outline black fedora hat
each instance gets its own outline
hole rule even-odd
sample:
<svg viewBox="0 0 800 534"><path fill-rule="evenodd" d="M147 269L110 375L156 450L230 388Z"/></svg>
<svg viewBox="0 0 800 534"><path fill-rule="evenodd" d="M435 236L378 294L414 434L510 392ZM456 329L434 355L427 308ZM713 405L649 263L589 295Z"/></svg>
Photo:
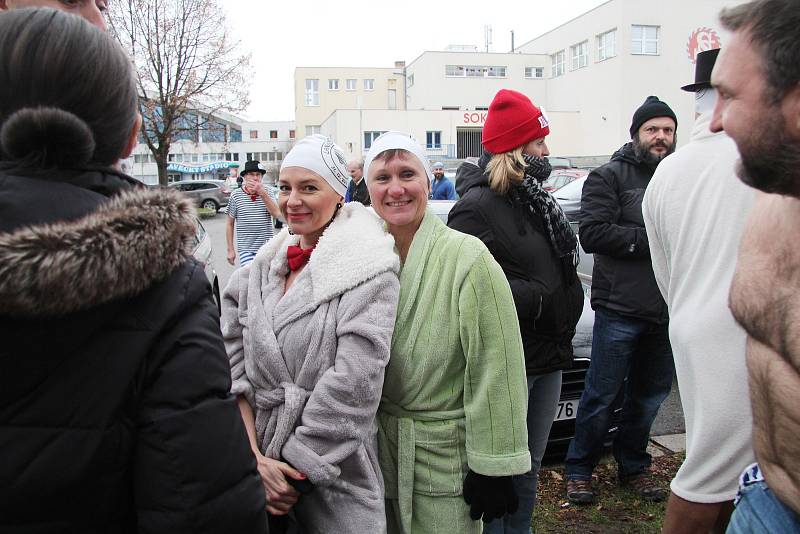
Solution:
<svg viewBox="0 0 800 534"><path fill-rule="evenodd" d="M250 172L258 172L263 175L267 172L263 167L258 160L251 160L246 162L244 168L240 170L240 175L243 176Z"/></svg>
<svg viewBox="0 0 800 534"><path fill-rule="evenodd" d="M699 52L696 59L695 78L695 83L681 87L682 91L695 92L710 87L710 80L712 71L720 50L720 48Z"/></svg>

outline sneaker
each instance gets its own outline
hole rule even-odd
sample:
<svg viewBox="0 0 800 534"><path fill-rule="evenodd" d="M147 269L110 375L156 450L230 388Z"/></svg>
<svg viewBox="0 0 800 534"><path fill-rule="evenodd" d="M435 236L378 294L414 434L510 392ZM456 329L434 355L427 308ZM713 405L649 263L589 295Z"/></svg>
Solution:
<svg viewBox="0 0 800 534"><path fill-rule="evenodd" d="M577 504L591 504L594 500L594 493L593 493L590 480L568 479L566 483L566 492L568 500L572 503Z"/></svg>
<svg viewBox="0 0 800 534"><path fill-rule="evenodd" d="M644 500L650 502L658 502L663 501L666 497L666 492L654 482L649 473L640 473L620 479L620 485L629 489L640 496Z"/></svg>

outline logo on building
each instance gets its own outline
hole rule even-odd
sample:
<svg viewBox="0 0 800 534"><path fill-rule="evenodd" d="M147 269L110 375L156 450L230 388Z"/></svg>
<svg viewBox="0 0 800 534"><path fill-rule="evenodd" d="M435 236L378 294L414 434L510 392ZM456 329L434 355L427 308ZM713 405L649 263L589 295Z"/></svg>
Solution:
<svg viewBox="0 0 800 534"><path fill-rule="evenodd" d="M701 27L692 32L687 43L687 54L692 63L696 64L697 55L702 52L714 49L721 48L721 41L719 36L713 29L706 27Z"/></svg>

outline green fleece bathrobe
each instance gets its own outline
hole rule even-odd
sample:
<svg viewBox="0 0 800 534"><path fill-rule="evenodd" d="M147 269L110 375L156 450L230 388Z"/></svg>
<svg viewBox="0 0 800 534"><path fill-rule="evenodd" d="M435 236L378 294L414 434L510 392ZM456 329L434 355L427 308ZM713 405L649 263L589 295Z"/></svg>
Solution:
<svg viewBox="0 0 800 534"><path fill-rule="evenodd" d="M481 240L448 228L429 210L414 238L401 272L398 311L381 404L378 412L380 463L384 478L389 534L481 532L481 521L471 521L462 496L462 484L468 468L480 474L495 476L521 474L530 470L526 423L527 391L522 343L513 299L506 277Z"/></svg>

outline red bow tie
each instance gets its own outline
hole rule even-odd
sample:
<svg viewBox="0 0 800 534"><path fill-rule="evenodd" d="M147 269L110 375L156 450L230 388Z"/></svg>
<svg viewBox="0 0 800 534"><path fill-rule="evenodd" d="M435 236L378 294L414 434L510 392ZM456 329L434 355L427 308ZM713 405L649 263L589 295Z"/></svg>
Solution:
<svg viewBox="0 0 800 534"><path fill-rule="evenodd" d="M308 262L313 251L314 247L305 250L298 246L288 246L287 251L287 257L289 270L294 271L300 268Z"/></svg>

